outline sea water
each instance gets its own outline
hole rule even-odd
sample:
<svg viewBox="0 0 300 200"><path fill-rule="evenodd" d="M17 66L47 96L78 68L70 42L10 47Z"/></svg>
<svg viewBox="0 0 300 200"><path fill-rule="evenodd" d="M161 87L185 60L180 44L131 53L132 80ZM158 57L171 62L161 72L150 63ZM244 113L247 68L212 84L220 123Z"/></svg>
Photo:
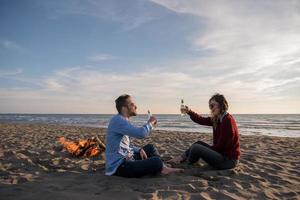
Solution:
<svg viewBox="0 0 300 200"><path fill-rule="evenodd" d="M239 127L240 134L249 135L264 135L277 136L300 137L300 114L237 114L233 115ZM107 127L109 121L113 115L107 114L0 114L0 122L25 123L37 123L58 124L93 127ZM176 131L187 132L212 133L212 127L202 126L191 121L191 119L187 116L174 115L160 114L154 115L158 118L158 123L156 130ZM148 115L140 115L131 118L132 123L139 126L145 123L148 119Z"/></svg>

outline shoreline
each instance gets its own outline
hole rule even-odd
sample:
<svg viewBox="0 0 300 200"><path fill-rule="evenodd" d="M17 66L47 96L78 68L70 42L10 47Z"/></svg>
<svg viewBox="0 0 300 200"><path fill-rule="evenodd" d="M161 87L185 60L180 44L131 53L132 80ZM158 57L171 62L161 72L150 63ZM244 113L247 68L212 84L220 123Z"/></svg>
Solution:
<svg viewBox="0 0 300 200"><path fill-rule="evenodd" d="M93 128L99 129L102 131L107 129L107 127L101 127L89 125L79 124L78 125L74 124L53 123L36 122L32 123L28 122L0 122L0 125L5 124L16 125L20 124L27 125L39 125L44 126L42 125L51 126L62 126L71 127L86 128L90 128L95 129ZM275 135L258 133L249 133L245 134L244 131L240 132L240 136L254 136L261 137L259 136L265 137L263 136L270 137L274 137L293 138L300 138L300 134L296 136ZM171 131L173 130L168 130L154 129L154 131L156 131L168 133L175 133L196 134L194 133L203 134L208 134L208 135L212 134L212 129L210 133L198 131L183 131L177 130Z"/></svg>
<svg viewBox="0 0 300 200"><path fill-rule="evenodd" d="M241 159L237 168L230 170L214 170L210 168L202 161L193 166L182 164L175 166L185 168L185 173L166 176L145 177L138 179L128 179L113 176L109 177L104 175L104 161L102 156L93 159L71 157L57 142L57 138L61 136L74 140L92 137L97 133L103 140L106 129L55 124L13 123L0 123L0 196L4 196L8 199L38 199L42 197L46 199L64 199L68 198L79 199L85 198L98 199L112 199L116 198L131 199L176 199L180 198L203 199L300 199L300 193L300 147L300 138L259 135L241 135ZM140 146L151 143L157 147L164 160L180 154L194 142L200 140L210 143L212 138L212 134L204 133L171 132L154 130L150 137L144 140L133 140L134 144Z"/></svg>

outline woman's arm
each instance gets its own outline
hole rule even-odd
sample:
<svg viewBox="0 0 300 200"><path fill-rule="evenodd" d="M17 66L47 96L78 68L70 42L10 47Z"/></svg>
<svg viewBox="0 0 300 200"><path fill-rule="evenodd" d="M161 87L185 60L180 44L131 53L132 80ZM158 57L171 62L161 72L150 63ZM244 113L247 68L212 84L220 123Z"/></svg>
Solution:
<svg viewBox="0 0 300 200"><path fill-rule="evenodd" d="M195 122L196 123L201 124L199 125L213 126L213 125L212 121L210 117L203 117L195 112L193 112L193 111L189 109L190 110L186 113L190 116L191 120Z"/></svg>

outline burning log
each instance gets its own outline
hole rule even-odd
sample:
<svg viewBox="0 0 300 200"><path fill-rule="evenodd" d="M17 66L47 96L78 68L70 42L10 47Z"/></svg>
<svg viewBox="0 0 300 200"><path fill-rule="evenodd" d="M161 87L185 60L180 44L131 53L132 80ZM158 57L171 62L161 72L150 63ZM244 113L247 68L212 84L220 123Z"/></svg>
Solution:
<svg viewBox="0 0 300 200"><path fill-rule="evenodd" d="M95 137L100 146L105 150L106 149L106 145L101 141L97 135Z"/></svg>
<svg viewBox="0 0 300 200"><path fill-rule="evenodd" d="M104 143L100 140L98 136L87 139L80 139L76 141L72 141L68 140L64 137L60 137L58 140L59 142L68 152L77 157L83 156L90 157L94 157L99 155L103 152L104 152L106 147Z"/></svg>

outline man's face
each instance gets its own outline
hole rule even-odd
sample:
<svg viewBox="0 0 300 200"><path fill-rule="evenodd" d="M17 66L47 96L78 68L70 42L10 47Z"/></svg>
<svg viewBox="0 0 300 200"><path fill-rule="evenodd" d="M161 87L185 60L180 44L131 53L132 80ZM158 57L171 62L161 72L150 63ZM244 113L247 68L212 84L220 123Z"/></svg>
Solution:
<svg viewBox="0 0 300 200"><path fill-rule="evenodd" d="M126 106L128 113L129 116L136 116L137 114L137 107L133 100L131 99L133 98L128 98L127 101L127 106Z"/></svg>

